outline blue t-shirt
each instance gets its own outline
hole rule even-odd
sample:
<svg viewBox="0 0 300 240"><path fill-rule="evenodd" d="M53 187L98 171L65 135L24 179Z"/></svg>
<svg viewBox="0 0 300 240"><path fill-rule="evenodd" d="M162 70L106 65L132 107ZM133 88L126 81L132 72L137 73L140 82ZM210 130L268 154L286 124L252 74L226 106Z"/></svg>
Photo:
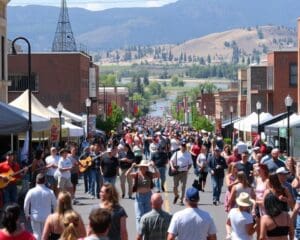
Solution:
<svg viewBox="0 0 300 240"><path fill-rule="evenodd" d="M277 160L270 159L268 160L265 162L264 161L265 166L266 164L268 168L270 173L272 173L276 172L277 169L281 167L285 167L285 163L280 160L277 159Z"/></svg>

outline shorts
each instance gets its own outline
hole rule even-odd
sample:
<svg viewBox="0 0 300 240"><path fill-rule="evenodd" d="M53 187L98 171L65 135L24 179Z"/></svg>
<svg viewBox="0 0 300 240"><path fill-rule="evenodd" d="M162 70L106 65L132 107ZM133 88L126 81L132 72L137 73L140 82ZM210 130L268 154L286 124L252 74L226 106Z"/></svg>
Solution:
<svg viewBox="0 0 300 240"><path fill-rule="evenodd" d="M73 186L71 180L63 177L58 177L58 185L57 185L60 190L68 190L68 188L72 188Z"/></svg>
<svg viewBox="0 0 300 240"><path fill-rule="evenodd" d="M46 185L51 188L53 186L57 185L57 181L54 176L46 175Z"/></svg>
<svg viewBox="0 0 300 240"><path fill-rule="evenodd" d="M71 182L73 185L77 185L78 183L78 178L79 178L77 173L72 173L71 176Z"/></svg>

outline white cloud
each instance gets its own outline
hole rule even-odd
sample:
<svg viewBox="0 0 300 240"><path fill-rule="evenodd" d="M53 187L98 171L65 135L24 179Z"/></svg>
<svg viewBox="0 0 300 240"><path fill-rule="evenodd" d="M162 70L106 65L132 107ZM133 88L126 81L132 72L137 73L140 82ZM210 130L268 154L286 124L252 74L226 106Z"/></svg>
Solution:
<svg viewBox="0 0 300 240"><path fill-rule="evenodd" d="M83 8L94 11L104 10L104 9L120 7L159 7L165 5L169 3L175 2L178 0L67 0L67 3L68 7L78 7ZM14 6L37 5L61 6L60 5L60 0L11 0L9 4L10 6Z"/></svg>

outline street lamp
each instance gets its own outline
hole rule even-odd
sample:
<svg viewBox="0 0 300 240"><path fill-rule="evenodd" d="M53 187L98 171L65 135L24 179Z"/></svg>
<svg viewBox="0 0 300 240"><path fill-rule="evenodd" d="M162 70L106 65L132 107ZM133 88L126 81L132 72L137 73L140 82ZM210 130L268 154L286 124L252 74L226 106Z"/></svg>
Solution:
<svg viewBox="0 0 300 240"><path fill-rule="evenodd" d="M233 106L230 106L230 117L231 125L230 123L231 127L231 150L233 146L233 118L232 120L233 116Z"/></svg>
<svg viewBox="0 0 300 240"><path fill-rule="evenodd" d="M59 114L59 123L60 121L59 130L59 146L62 147L62 117L63 105L60 101L57 106L57 110Z"/></svg>
<svg viewBox="0 0 300 240"><path fill-rule="evenodd" d="M87 110L87 124L86 122L87 128L87 133L86 131L87 135L86 137L89 138L89 112L91 105L91 100L90 98L86 98L85 103Z"/></svg>
<svg viewBox="0 0 300 240"><path fill-rule="evenodd" d="M293 103L293 100L291 96L289 94L285 99L285 105L287 109L288 118L287 121L287 153L289 157L290 155L290 128L289 130L290 126L290 113L291 107Z"/></svg>
<svg viewBox="0 0 300 240"><path fill-rule="evenodd" d="M262 105L260 101L258 101L256 102L256 106L258 117L258 118L257 130L258 128L257 132L259 136L260 134L260 114Z"/></svg>
<svg viewBox="0 0 300 240"><path fill-rule="evenodd" d="M32 151L32 112L31 95L32 91L31 84L31 46L29 40L24 37L16 37L12 42L12 54L14 55L18 54L17 53L15 46L15 42L19 40L22 40L26 42L28 47L28 51L27 55L28 55L27 61L28 67L28 110L28 136L29 140L28 149L28 162L26 163L30 164L31 163Z"/></svg>

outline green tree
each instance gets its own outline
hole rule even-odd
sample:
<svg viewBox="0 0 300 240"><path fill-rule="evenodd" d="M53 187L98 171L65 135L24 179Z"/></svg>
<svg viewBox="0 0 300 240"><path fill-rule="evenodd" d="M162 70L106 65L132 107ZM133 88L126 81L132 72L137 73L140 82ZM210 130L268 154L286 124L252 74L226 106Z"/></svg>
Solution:
<svg viewBox="0 0 300 240"><path fill-rule="evenodd" d="M171 86L178 86L179 81L179 77L177 75L173 75L171 79Z"/></svg>
<svg viewBox="0 0 300 240"><path fill-rule="evenodd" d="M110 86L116 86L116 75L114 74L104 74L106 75L102 75L100 78L100 83L103 85L112 87Z"/></svg>
<svg viewBox="0 0 300 240"><path fill-rule="evenodd" d="M117 128L122 121L123 119L123 112L121 108L114 103L112 105L112 113L109 117L108 115L105 121L101 116L97 116L96 121L96 127L99 129L101 129L107 132Z"/></svg>
<svg viewBox="0 0 300 240"><path fill-rule="evenodd" d="M217 86L210 82L206 82L202 84L199 84L199 88L201 93L213 93L217 91L218 90Z"/></svg>

